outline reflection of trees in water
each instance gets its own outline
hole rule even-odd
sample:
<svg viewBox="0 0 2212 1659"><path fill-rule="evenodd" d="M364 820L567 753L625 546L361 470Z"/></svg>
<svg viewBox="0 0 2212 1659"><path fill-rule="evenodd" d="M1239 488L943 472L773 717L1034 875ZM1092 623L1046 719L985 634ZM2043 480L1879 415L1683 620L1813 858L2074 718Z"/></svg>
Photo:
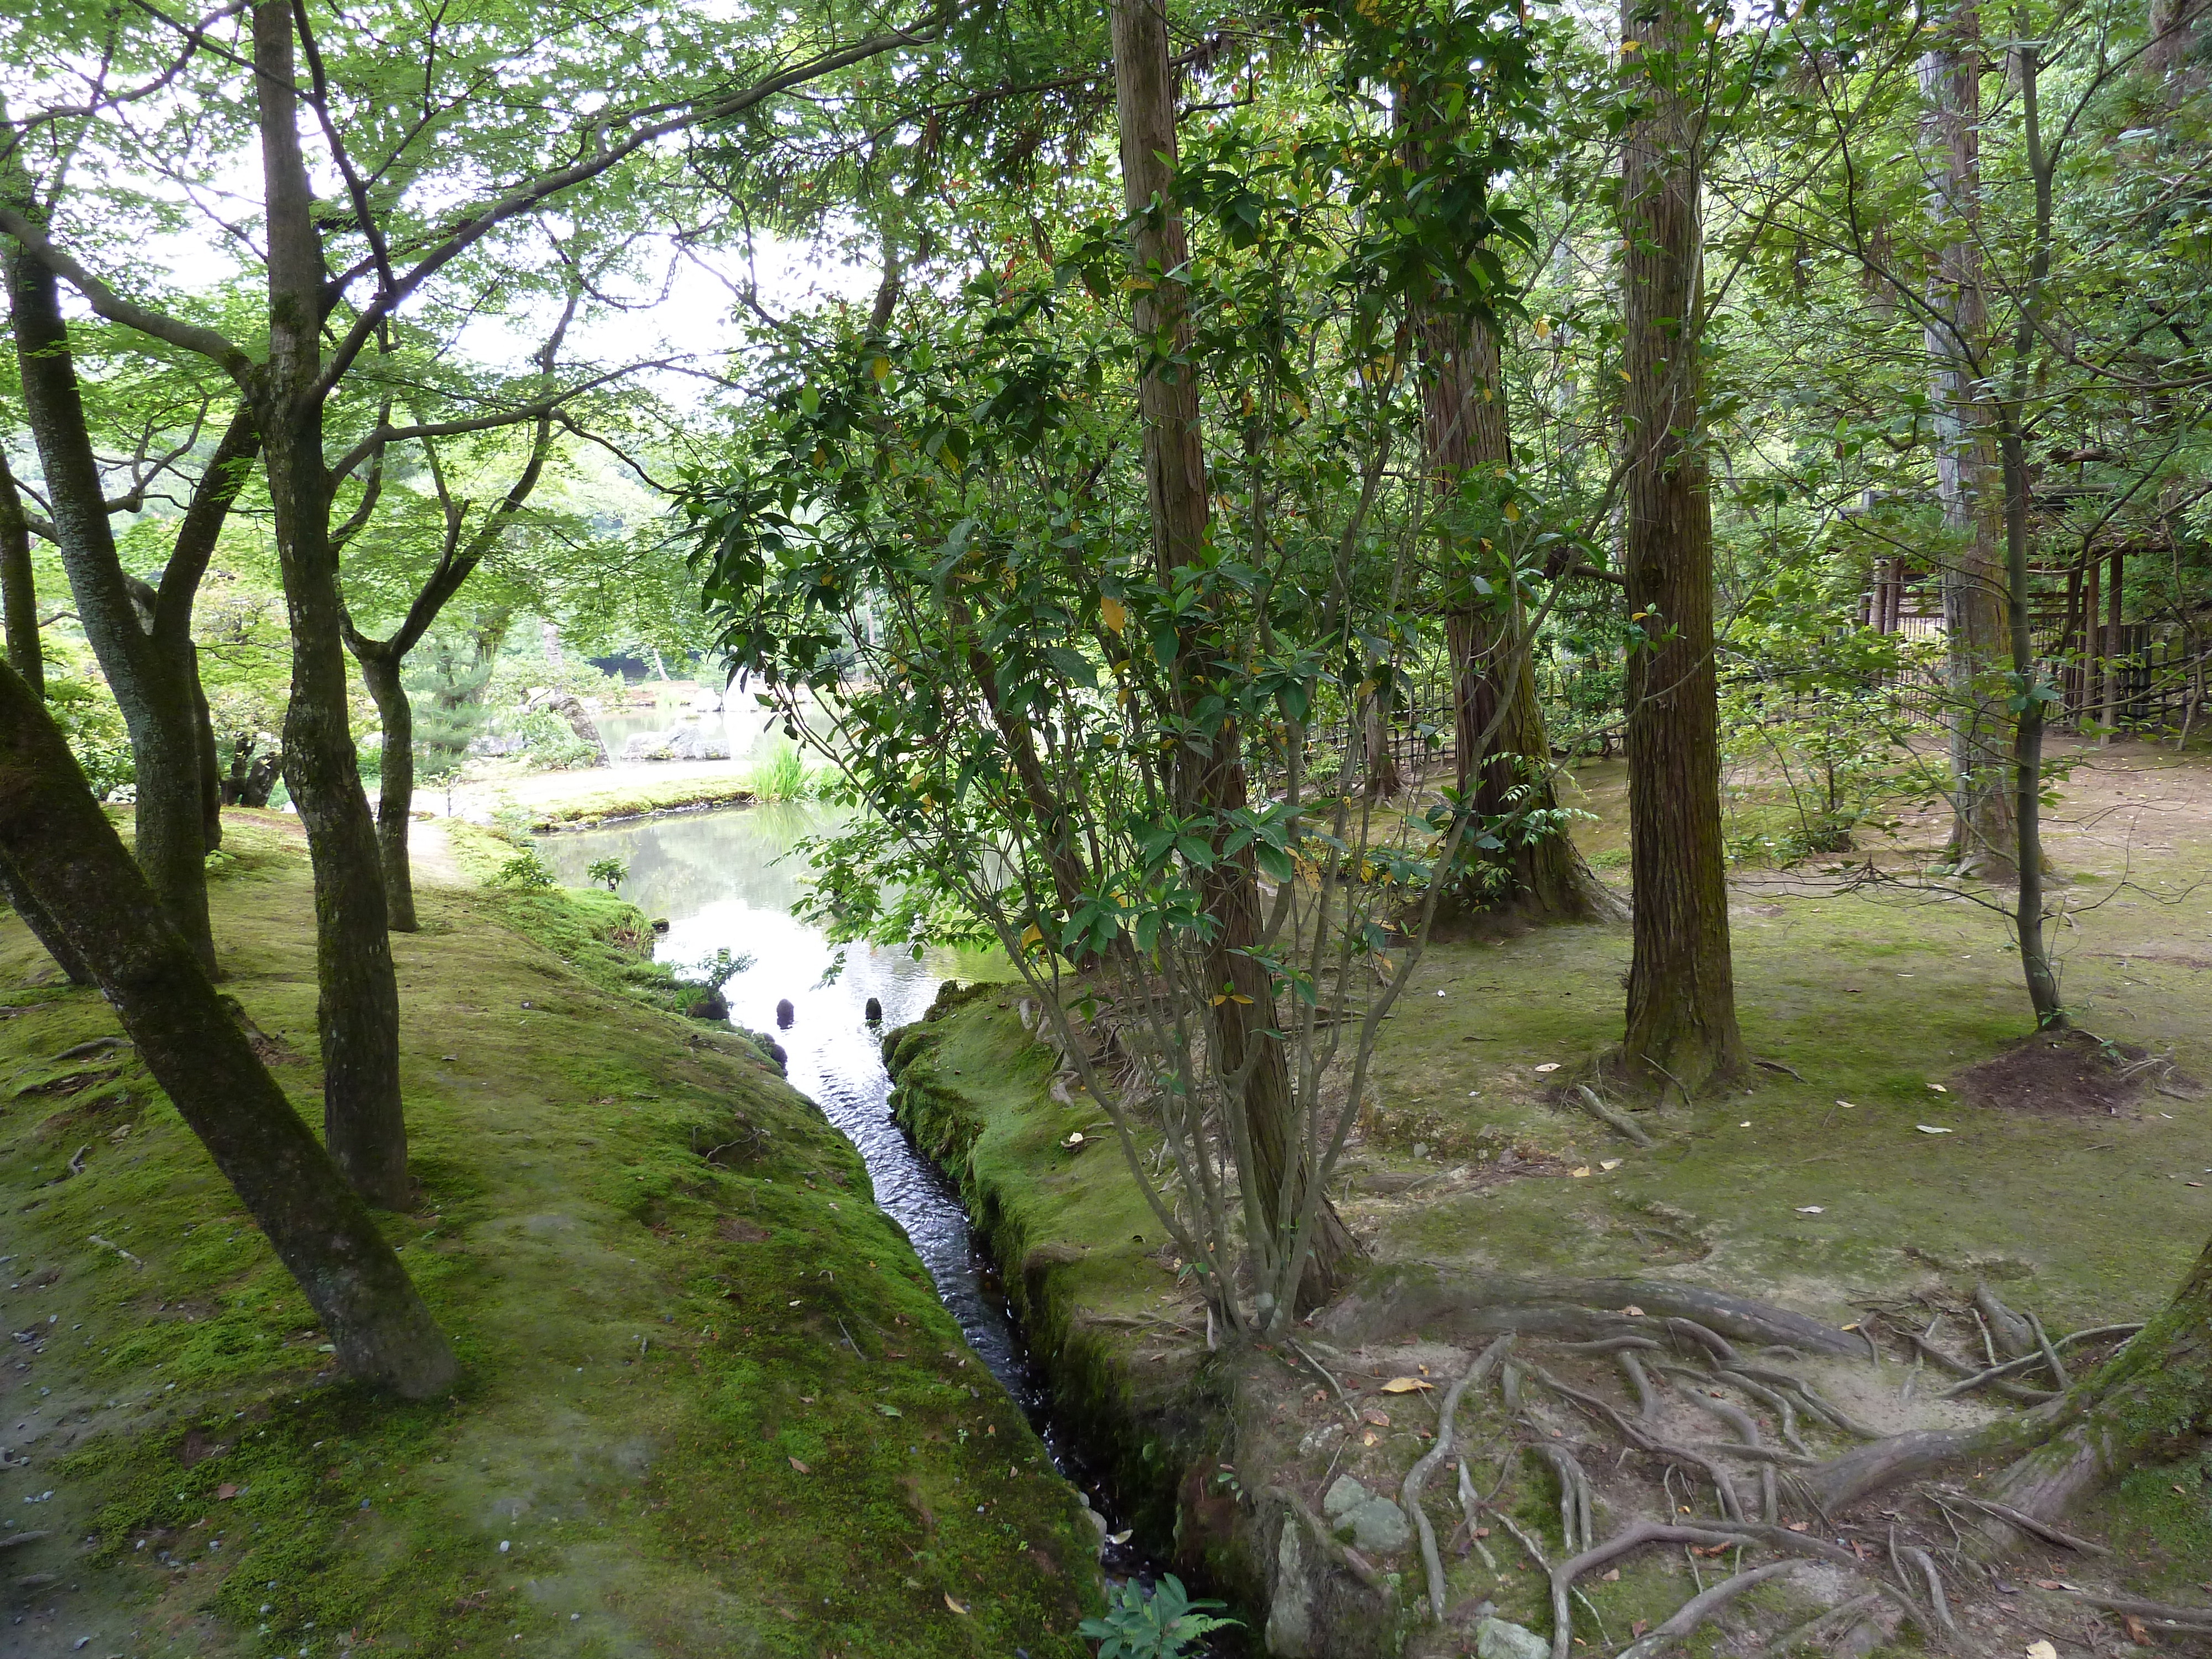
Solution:
<svg viewBox="0 0 2212 1659"><path fill-rule="evenodd" d="M796 841L831 826L841 814L835 809L802 804L785 804L660 818L628 826L554 835L540 842L541 849L563 885L586 885L584 871L593 860L614 856L630 866L622 893L651 914L672 916L691 914L717 899L735 898L755 908L787 911L798 896L806 872L802 860L783 857Z"/></svg>

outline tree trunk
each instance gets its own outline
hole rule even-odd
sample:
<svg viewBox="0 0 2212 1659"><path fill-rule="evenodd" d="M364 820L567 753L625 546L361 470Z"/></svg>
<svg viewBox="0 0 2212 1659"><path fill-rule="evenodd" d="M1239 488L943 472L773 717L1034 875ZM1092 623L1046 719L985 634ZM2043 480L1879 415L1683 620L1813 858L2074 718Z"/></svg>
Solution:
<svg viewBox="0 0 2212 1659"><path fill-rule="evenodd" d="M1948 40L1919 59L1919 76L1925 104L1923 134L1930 179L1928 213L1942 242L1929 296L1930 319L1923 329L1936 413L1937 483L1950 550L1940 569L1947 648L1946 679L1954 810L1949 858L1960 874L2009 882L2017 871L2017 829L2006 777L2009 729L2002 676L2009 660L1998 545L2002 535L2002 489L1983 376L1988 337L1979 228L1980 28L1976 0L1962 0L1944 27Z"/></svg>
<svg viewBox="0 0 2212 1659"><path fill-rule="evenodd" d="M1304 1207L1310 1171L1267 973L1248 952L1263 930L1255 868L1249 851L1218 860L1200 878L1200 902L1215 925L1207 968L1209 983L1231 994L1210 1009L1216 1066L1224 1075L1244 1075L1243 1107L1252 1145L1261 1230L1271 1238ZM1134 334L1143 350L1163 337L1185 348L1189 333L1176 281L1167 280L1188 258L1182 222L1169 204L1177 148L1174 82L1164 15L1155 0L1114 0L1111 17L1121 155L1127 212L1139 221L1136 252L1139 276L1152 284L1134 296ZM1197 386L1187 367L1146 362L1139 390L1154 554L1163 580L1202 556L1208 509ZM1184 809L1228 814L1249 804L1239 731L1224 721L1206 756L1177 753L1176 789ZM1325 1195L1316 1195L1313 1243L1294 1301L1300 1310L1318 1305L1332 1293L1359 1249ZM1191 652L1203 655L1215 645L1204 622L1182 642L1176 669L1188 687Z"/></svg>
<svg viewBox="0 0 2212 1659"><path fill-rule="evenodd" d="M53 273L17 249L6 261L23 399L46 480L55 532L84 630L126 723L136 763L135 856L165 908L209 974L216 972L205 888L206 830L201 805L197 686L191 681L189 631L181 643L158 637L140 609L114 544L101 475L88 425Z"/></svg>
<svg viewBox="0 0 2212 1659"><path fill-rule="evenodd" d="M1401 792L1407 785L1389 736L1387 702L1377 693L1366 697L1362 712L1362 739L1364 753L1364 790L1370 799L1386 800Z"/></svg>
<svg viewBox="0 0 2212 1659"><path fill-rule="evenodd" d="M94 980L81 955L11 862L3 855L0 855L0 894L61 969L71 984L91 985Z"/></svg>
<svg viewBox="0 0 2212 1659"><path fill-rule="evenodd" d="M43 653L39 622L30 529L17 486L3 455L0 455L0 613L3 613L7 660L41 701L45 694Z"/></svg>
<svg viewBox="0 0 2212 1659"><path fill-rule="evenodd" d="M380 652L356 649L364 681L379 712L383 739L381 779L376 822L389 927L397 932L416 932L418 927L412 890L409 843L414 779L413 717L410 700L402 684L398 662Z"/></svg>
<svg viewBox="0 0 2212 1659"><path fill-rule="evenodd" d="M373 1218L346 1187L267 1072L106 822L51 718L17 675L0 668L0 851L67 928L155 1079L210 1154L321 1318L345 1371L415 1399L446 1392L457 1370L452 1351Z"/></svg>
<svg viewBox="0 0 2212 1659"><path fill-rule="evenodd" d="M292 11L282 0L261 0L253 9L253 44L267 221L270 335L261 421L277 546L293 643L291 696L285 724L284 776L307 836L316 887L319 1036L325 1075L325 1136L334 1162L358 1194L373 1204L403 1208L410 1197L398 1057L398 993L390 949L380 848L350 735L343 606L331 533L332 486L323 451L324 399L319 333L323 265L309 181L299 145Z"/></svg>
<svg viewBox="0 0 2212 1659"><path fill-rule="evenodd" d="M1688 1090L1744 1062L1734 1001L1720 804L1711 507L1701 411L1702 248L1700 125L1696 98L1704 40L1699 11L1680 0L1662 0L1652 14L1638 0L1625 0L1622 39L1642 47L1624 56L1624 78L1650 106L1625 135L1622 192L1627 599L1632 622L1641 633L1629 653L1627 733L1634 933L1623 1059L1632 1076Z"/></svg>
<svg viewBox="0 0 2212 1659"><path fill-rule="evenodd" d="M1623 908L1595 878L1565 830L1534 836L1515 832L1512 823L1557 809L1547 736L1521 610L1508 592L1479 602L1469 588L1447 595L1446 634L1453 672L1455 784L1468 809L1487 818L1505 818L1504 848L1489 860L1498 880L1494 890L1468 896L1474 908L1544 920L1620 920ZM1470 479L1493 476L1511 465L1510 431L1495 339L1480 321L1426 316L1416 326L1423 375L1423 432L1426 462L1435 493L1448 501Z"/></svg>

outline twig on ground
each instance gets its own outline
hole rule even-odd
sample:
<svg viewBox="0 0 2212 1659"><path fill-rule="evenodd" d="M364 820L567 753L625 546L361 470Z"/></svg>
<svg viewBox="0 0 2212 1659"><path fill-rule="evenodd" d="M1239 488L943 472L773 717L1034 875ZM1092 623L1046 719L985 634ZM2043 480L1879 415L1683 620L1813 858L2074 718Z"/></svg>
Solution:
<svg viewBox="0 0 2212 1659"><path fill-rule="evenodd" d="M2150 1624L2179 1631L2212 1632L2212 1608L2201 1608L2086 1591L2072 1592L2079 1601L2106 1610L2134 1615Z"/></svg>
<svg viewBox="0 0 2212 1659"><path fill-rule="evenodd" d="M1498 1571L1498 1563L1477 1534L1475 1518L1481 1504L1474 1488L1466 1457L1462 1455L1457 1465L1458 1497L1468 1530L1469 1543L1480 1555L1487 1569L1494 1575Z"/></svg>
<svg viewBox="0 0 2212 1659"><path fill-rule="evenodd" d="M1286 1339L1290 1346L1328 1383L1346 1411L1353 1428L1360 1426L1358 1414L1332 1374L1316 1360L1306 1348L1294 1339Z"/></svg>
<svg viewBox="0 0 2212 1659"><path fill-rule="evenodd" d="M1590 1490L1589 1480L1576 1458L1565 1447L1547 1441L1538 1441L1533 1447L1552 1467L1559 1481L1563 1549L1571 1554L1595 1542Z"/></svg>
<svg viewBox="0 0 2212 1659"><path fill-rule="evenodd" d="M2065 1531L2044 1520L2011 1506L1970 1494L1949 1486L1936 1488L1937 1501L1954 1501L1988 1514L2021 1530L2070 1550L2092 1556L2108 1557L2113 1553L2107 1547Z"/></svg>
<svg viewBox="0 0 2212 1659"><path fill-rule="evenodd" d="M2057 1388L2062 1392L2071 1387L2071 1380L2051 1340L2045 1331L2039 1316L2030 1310L2026 1316L2037 1341L2041 1356L2051 1372Z"/></svg>

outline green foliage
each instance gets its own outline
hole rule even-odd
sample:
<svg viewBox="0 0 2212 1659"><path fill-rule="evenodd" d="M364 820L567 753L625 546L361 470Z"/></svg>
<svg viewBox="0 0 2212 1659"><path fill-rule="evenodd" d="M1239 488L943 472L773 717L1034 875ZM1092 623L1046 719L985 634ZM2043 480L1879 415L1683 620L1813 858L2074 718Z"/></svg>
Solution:
<svg viewBox="0 0 2212 1659"><path fill-rule="evenodd" d="M1105 1616L1085 1620L1078 1628L1082 1636L1101 1642L1097 1659L1181 1659L1210 1632L1238 1625L1239 1621L1214 1614L1225 1605L1217 1601L1192 1599L1179 1579L1172 1574L1164 1576L1149 1594L1138 1582L1124 1582L1111 1587Z"/></svg>
<svg viewBox="0 0 2212 1659"><path fill-rule="evenodd" d="M610 892L617 891L629 875L629 866L624 860L611 856L594 860L586 866L586 874L588 880L605 886Z"/></svg>
<svg viewBox="0 0 2212 1659"><path fill-rule="evenodd" d="M771 744L763 761L751 769L749 784L756 798L763 802L783 802L806 799L820 793L823 782L807 764L797 744L781 739Z"/></svg>
<svg viewBox="0 0 2212 1659"><path fill-rule="evenodd" d="M46 690L47 708L62 730L96 799L127 799L135 789L137 774L134 757L119 709L106 691L49 665Z"/></svg>
<svg viewBox="0 0 2212 1659"><path fill-rule="evenodd" d="M534 846L525 846L501 863L493 878L497 885L522 891L535 891L553 888L556 884L556 876Z"/></svg>

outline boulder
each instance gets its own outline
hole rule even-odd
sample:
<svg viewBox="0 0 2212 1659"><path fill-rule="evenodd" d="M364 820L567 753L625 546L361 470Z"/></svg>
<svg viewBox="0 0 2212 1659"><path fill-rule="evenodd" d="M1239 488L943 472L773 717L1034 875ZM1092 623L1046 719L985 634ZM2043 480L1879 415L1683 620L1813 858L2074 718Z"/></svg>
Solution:
<svg viewBox="0 0 2212 1659"><path fill-rule="evenodd" d="M1524 1626L1491 1616L1479 1622L1476 1632L1478 1659L1550 1659L1551 1643Z"/></svg>
<svg viewBox="0 0 2212 1659"><path fill-rule="evenodd" d="M1349 1474L1340 1476L1325 1494L1322 1506L1323 1515L1333 1522L1369 1501L1374 1495L1360 1482Z"/></svg>
<svg viewBox="0 0 2212 1659"><path fill-rule="evenodd" d="M1395 1553L1406 1548L1411 1539L1411 1527L1404 1513L1395 1503L1386 1498L1376 1497L1353 1509L1338 1519L1336 1524L1340 1534L1349 1528L1353 1546L1368 1555Z"/></svg>

